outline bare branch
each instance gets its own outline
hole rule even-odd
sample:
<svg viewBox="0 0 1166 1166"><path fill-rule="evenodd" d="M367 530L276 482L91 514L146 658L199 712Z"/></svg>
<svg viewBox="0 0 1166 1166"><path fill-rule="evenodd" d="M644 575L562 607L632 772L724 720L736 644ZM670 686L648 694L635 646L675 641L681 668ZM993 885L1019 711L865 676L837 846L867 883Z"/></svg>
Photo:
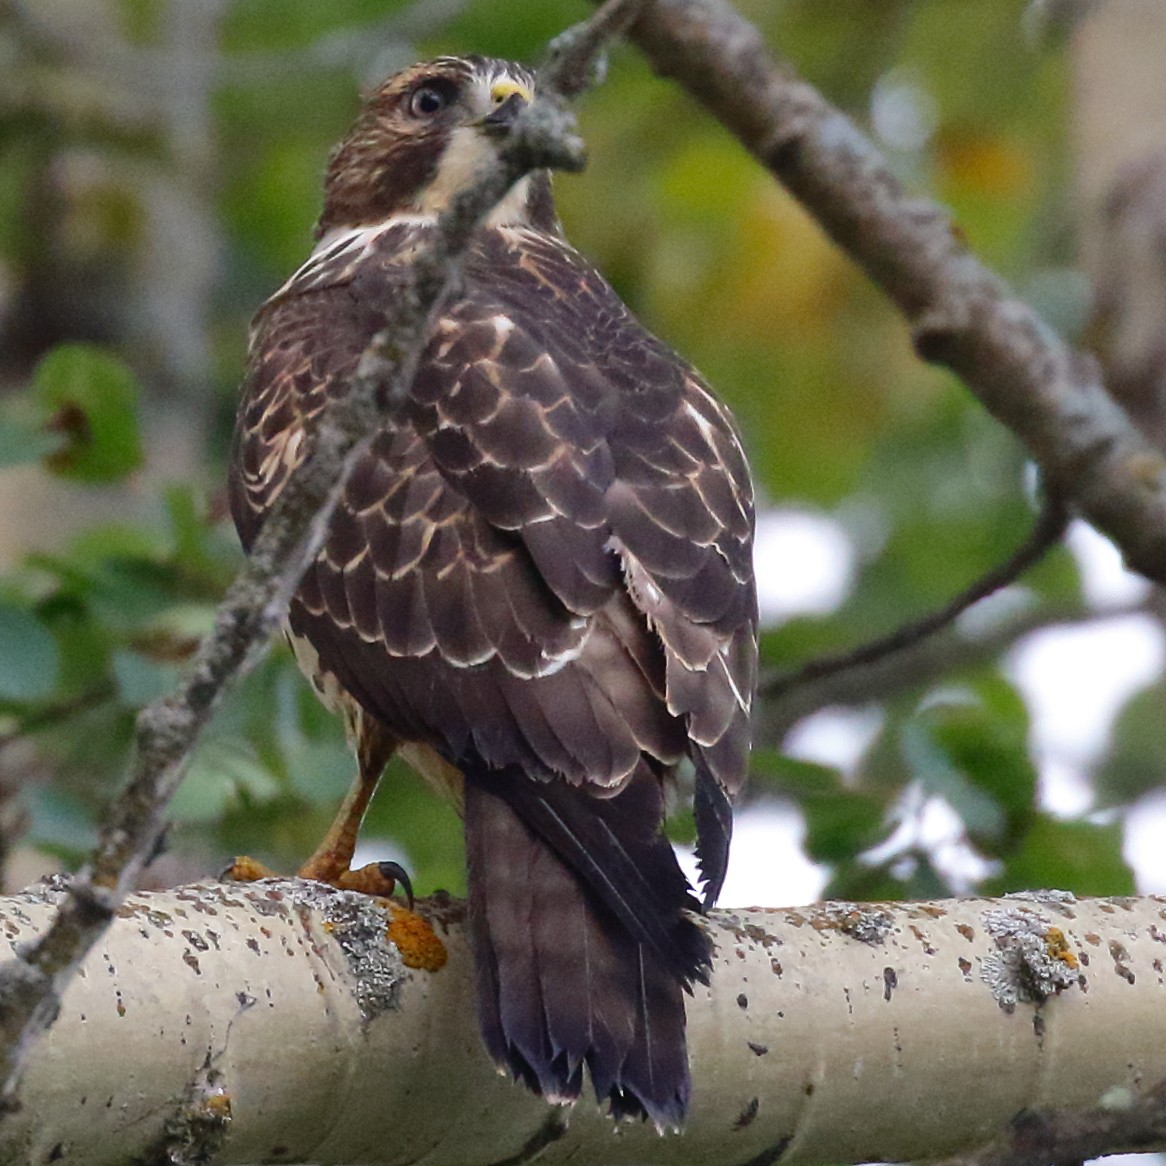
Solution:
<svg viewBox="0 0 1166 1166"><path fill-rule="evenodd" d="M167 805L183 775L191 751L226 689L254 664L281 623L302 574L317 553L334 506L351 471L380 427L379 398L395 409L405 399L434 312L457 279L461 259L479 223L522 175L537 167L581 168L585 156L571 116L551 85L550 100L534 102L523 111L494 161L458 196L418 248L410 287L397 297L383 327L365 351L345 393L338 395L317 424L308 456L277 497L246 564L219 607L212 633L202 643L186 681L172 695L147 707L139 717L130 781L114 806L91 860L69 889L49 929L0 971L0 1069L6 1097L11 1097L31 1046L58 1014L62 990L89 949L104 932L155 845ZM627 0L613 0L568 38L585 46L571 58L579 68L601 48L604 38L592 30L612 30Z"/></svg>
<svg viewBox="0 0 1166 1166"><path fill-rule="evenodd" d="M903 625L890 633L846 651L813 659L790 672L762 678L760 694L772 701L780 701L795 689L855 668L873 665L913 648L926 639L953 625L957 618L975 604L1013 582L1042 559L1049 550L1060 543L1069 521L1069 515L1059 498L1050 497L1046 501L1025 541L1005 560L994 567L936 611Z"/></svg>
<svg viewBox="0 0 1166 1166"><path fill-rule="evenodd" d="M1166 582L1166 458L1144 438L1103 387L1094 359L1069 348L1012 290L969 251L944 207L907 194L871 142L842 114L769 52L758 31L722 0L652 0L628 33L660 73L674 78L711 111L775 175L905 314L919 355L959 374L991 413L1020 437L1040 466L1051 489L1068 497L1087 519L1116 542L1130 565L1157 582Z"/></svg>
<svg viewBox="0 0 1166 1166"><path fill-rule="evenodd" d="M545 84L566 98L576 97L596 81L594 70L600 61L603 47L612 38L625 31L645 7L645 0L605 0L591 21L576 25L551 41L545 59L538 71L540 86Z"/></svg>
<svg viewBox="0 0 1166 1166"><path fill-rule="evenodd" d="M780 701L759 701L754 711L754 740L757 745L778 746L791 727L804 717L830 706L860 706L927 689L929 685L968 669L985 666L1025 636L1044 629L1086 627L1130 616L1162 617L1152 599L1103 609L1090 609L1078 604L1035 607L1021 612L974 636L963 634L953 627L923 640L912 647L867 664L860 664L787 689Z"/></svg>
<svg viewBox="0 0 1166 1166"><path fill-rule="evenodd" d="M1081 1111L1057 1110L1024 1110L1014 1120L1009 1134L987 1148L946 1160L937 1166L1071 1166L1105 1154L1160 1150L1166 1142L1166 1082L1160 1082L1141 1096L1124 1086L1114 1086L1101 1099L1101 1106Z"/></svg>

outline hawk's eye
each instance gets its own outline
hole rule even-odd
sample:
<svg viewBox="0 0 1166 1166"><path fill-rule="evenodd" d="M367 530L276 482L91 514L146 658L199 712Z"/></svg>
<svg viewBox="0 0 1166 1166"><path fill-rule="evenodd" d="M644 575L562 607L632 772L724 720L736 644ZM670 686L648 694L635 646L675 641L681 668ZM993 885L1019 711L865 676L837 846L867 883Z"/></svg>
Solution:
<svg viewBox="0 0 1166 1166"><path fill-rule="evenodd" d="M445 89L431 83L421 85L411 93L409 104L409 112L416 117L430 117L444 109L449 102L449 94Z"/></svg>

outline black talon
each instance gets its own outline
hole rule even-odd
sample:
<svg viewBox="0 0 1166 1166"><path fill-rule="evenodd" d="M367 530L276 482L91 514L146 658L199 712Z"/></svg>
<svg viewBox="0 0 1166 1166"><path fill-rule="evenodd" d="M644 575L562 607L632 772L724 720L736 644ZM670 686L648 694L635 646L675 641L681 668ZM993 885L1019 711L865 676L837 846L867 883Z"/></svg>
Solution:
<svg viewBox="0 0 1166 1166"><path fill-rule="evenodd" d="M386 879L390 879L401 884L406 894L408 907L411 911L414 906L414 895L411 881L407 873L399 863L392 861L379 861L377 865L380 875Z"/></svg>

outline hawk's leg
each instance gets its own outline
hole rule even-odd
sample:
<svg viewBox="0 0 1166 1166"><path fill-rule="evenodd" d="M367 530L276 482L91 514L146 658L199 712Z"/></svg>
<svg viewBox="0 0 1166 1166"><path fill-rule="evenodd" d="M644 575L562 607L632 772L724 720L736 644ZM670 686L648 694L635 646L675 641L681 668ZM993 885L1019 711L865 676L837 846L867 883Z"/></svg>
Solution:
<svg viewBox="0 0 1166 1166"><path fill-rule="evenodd" d="M388 761L396 747L396 741L368 716L358 715L356 725L358 772L326 834L314 852L297 872L299 877L327 883L340 889L387 897L401 881L412 903L412 889L404 870L396 863L371 863L354 872L350 866L362 821Z"/></svg>
<svg viewBox="0 0 1166 1166"><path fill-rule="evenodd" d="M358 724L357 740L358 772L326 834L313 853L297 872L298 877L326 883L340 889L386 897L392 894L397 884L401 883L411 906L413 899L411 883L404 869L396 862L375 862L353 871L350 866L362 821L386 765L396 746L396 741L367 717L362 717ZM246 856L239 856L227 872L227 877L239 881L250 881L270 876L273 872Z"/></svg>

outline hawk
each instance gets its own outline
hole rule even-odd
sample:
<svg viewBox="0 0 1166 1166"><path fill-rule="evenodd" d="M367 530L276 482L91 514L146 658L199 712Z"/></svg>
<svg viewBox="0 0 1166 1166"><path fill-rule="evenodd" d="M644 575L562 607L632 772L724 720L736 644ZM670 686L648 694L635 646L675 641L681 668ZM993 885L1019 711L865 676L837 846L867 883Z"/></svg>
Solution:
<svg viewBox="0 0 1166 1166"><path fill-rule="evenodd" d="M695 897L663 832L666 790L678 772L692 782L704 905L714 901L724 878L731 827L730 801L744 780L757 655L751 482L738 435L727 411L693 369L643 328L593 267L566 241L556 219L548 174L537 172L518 182L475 234L456 293L439 313L403 407L388 412L344 490L320 550L290 606L287 629L299 662L324 701L345 715L359 756L359 776L328 839L301 873L331 879L347 870L360 817L387 759L395 750L462 807L468 872L469 923L481 1034L497 1065L552 1101L575 1101L586 1065L597 1096L617 1116L645 1116L662 1128L680 1123L690 1095L683 992L708 977L711 953ZM517 64L474 56L441 58L400 71L373 92L327 167L324 207L312 256L256 314L232 460L230 504L243 545L250 547L273 501L309 446L314 422L345 386L408 272L414 247L535 95L535 75Z"/></svg>

